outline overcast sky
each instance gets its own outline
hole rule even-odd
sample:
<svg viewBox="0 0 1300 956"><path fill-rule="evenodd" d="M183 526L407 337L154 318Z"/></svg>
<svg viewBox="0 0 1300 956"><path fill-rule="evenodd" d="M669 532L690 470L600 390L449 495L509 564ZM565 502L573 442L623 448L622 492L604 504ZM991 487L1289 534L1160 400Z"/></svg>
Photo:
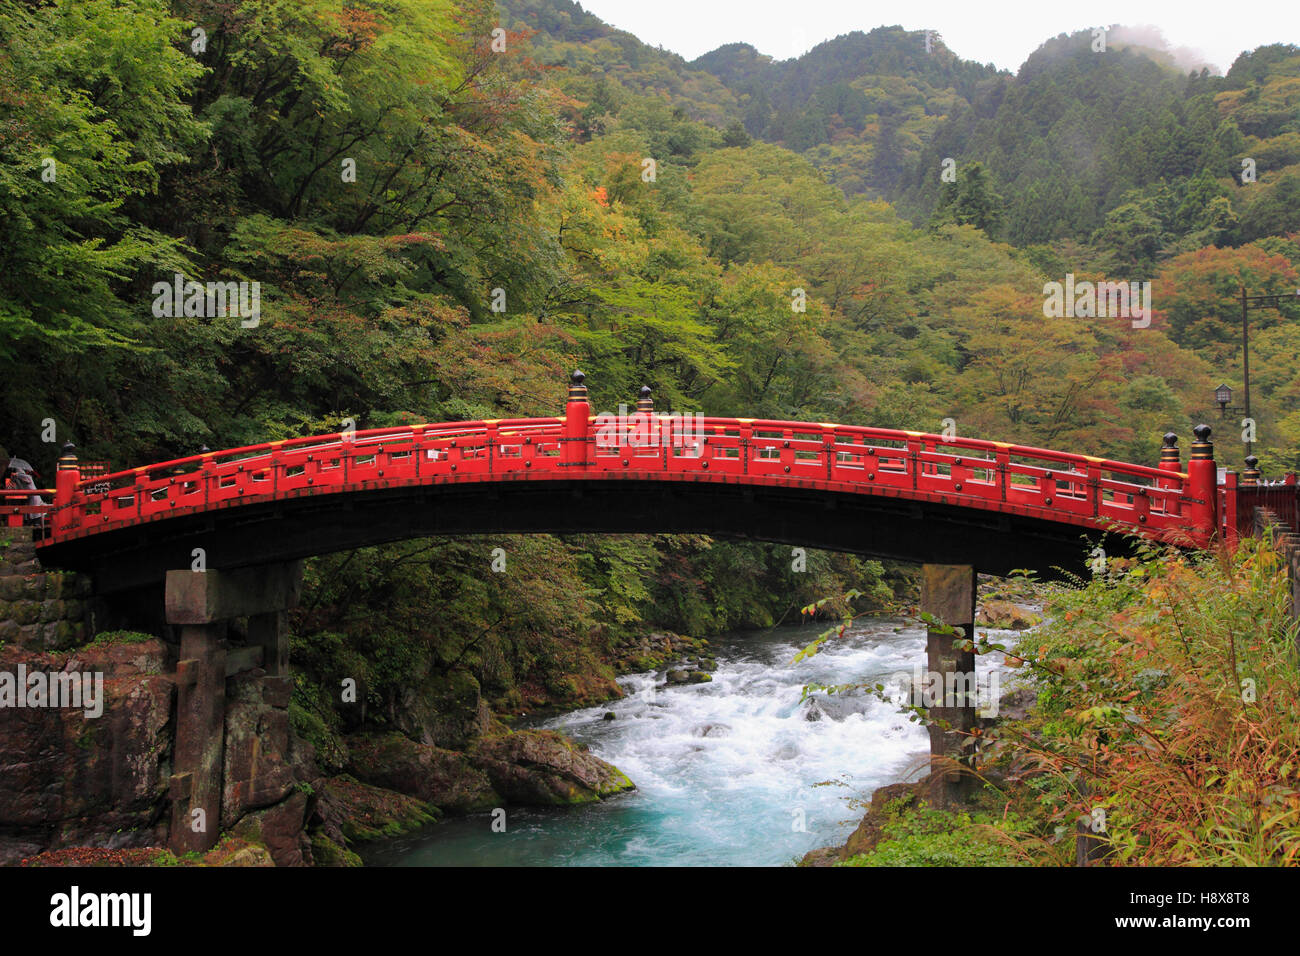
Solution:
<svg viewBox="0 0 1300 956"><path fill-rule="evenodd" d="M747 42L779 60L799 55L822 41L844 33L897 24L909 30L937 30L947 47L960 57L1014 71L1045 40L1055 35L1112 24L1156 25L1172 48L1187 47L1224 73L1238 53L1273 41L1300 44L1300 2L1296 0L1251 0L1241 3L1211 3L1206 0L1130 0L1060 3L1026 0L986 3L951 0L915 0L909 4L876 0L579 0L585 9L653 46L661 46L691 59L728 42Z"/></svg>

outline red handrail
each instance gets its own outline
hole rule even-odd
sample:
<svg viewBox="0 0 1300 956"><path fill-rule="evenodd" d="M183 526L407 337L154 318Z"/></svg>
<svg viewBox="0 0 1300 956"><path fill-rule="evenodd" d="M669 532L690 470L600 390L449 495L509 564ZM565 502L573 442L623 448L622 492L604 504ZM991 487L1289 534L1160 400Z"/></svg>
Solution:
<svg viewBox="0 0 1300 956"><path fill-rule="evenodd" d="M54 504L31 505L27 503L32 496L54 499L55 489L0 489L0 520L0 526L20 527L27 523L25 519L30 516L39 516L39 524L44 524L48 515L55 510Z"/></svg>

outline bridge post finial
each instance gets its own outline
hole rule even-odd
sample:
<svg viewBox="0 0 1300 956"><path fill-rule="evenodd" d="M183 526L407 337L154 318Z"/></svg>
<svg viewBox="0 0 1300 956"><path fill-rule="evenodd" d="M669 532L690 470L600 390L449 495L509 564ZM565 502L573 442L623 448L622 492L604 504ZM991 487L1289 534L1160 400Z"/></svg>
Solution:
<svg viewBox="0 0 1300 956"><path fill-rule="evenodd" d="M1258 458L1254 455L1250 455L1245 458L1246 468L1242 476L1242 485L1256 485L1260 484L1261 476L1261 472L1258 466L1259 462Z"/></svg>
<svg viewBox="0 0 1300 956"><path fill-rule="evenodd" d="M562 452L562 463L569 466L586 467L588 456L588 446L590 442L590 409L584 373L576 369L572 374L566 403L564 437Z"/></svg>
<svg viewBox="0 0 1300 956"><path fill-rule="evenodd" d="M1159 466L1161 470L1180 471L1180 454L1178 446L1178 435L1173 432L1167 432L1163 437L1163 441Z"/></svg>
<svg viewBox="0 0 1300 956"><path fill-rule="evenodd" d="M1177 446L1178 436L1173 432L1169 432L1164 435L1158 467L1161 471L1177 473L1181 472L1180 452ZM1174 496L1165 496L1164 503L1167 512L1173 514L1180 514L1180 504ZM1179 490L1182 482L1176 478L1158 480L1157 486L1161 488Z"/></svg>
<svg viewBox="0 0 1300 956"><path fill-rule="evenodd" d="M639 391L635 409L635 413L629 425L629 439L633 444L658 447L659 443L657 423L655 419L653 401L651 397L651 388L647 385L643 385Z"/></svg>
<svg viewBox="0 0 1300 956"><path fill-rule="evenodd" d="M76 487L80 480L80 471L75 445L69 440L61 447L61 455L56 465L55 508L52 525L55 534L71 530L72 513L71 508Z"/></svg>
<svg viewBox="0 0 1300 956"><path fill-rule="evenodd" d="M575 370L571 375L571 380L568 392L568 401L586 401L588 393L585 384L585 374L579 370Z"/></svg>
<svg viewBox="0 0 1300 956"><path fill-rule="evenodd" d="M1214 457L1214 448L1211 439L1212 430L1207 424L1200 424L1193 429L1196 440L1192 444L1188 465L1187 499L1182 512L1190 518L1198 539L1198 544L1207 545L1219 530L1217 466Z"/></svg>

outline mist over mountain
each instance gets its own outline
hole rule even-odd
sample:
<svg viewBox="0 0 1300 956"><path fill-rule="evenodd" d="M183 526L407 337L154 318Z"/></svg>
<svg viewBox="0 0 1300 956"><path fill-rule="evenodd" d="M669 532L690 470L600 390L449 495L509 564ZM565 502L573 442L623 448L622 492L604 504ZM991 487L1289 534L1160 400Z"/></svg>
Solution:
<svg viewBox="0 0 1300 956"><path fill-rule="evenodd" d="M980 164L991 192L1006 202L996 235L1021 245L1069 237L1086 242L1097 230L1127 228L1107 218L1130 202L1162 205L1147 214L1154 236L1113 238L1150 249L1176 247L1178 231L1222 239L1255 237L1281 223L1300 224L1300 215L1279 207L1295 188L1297 149L1292 137L1300 132L1300 50L1281 43L1241 54L1225 76L1216 76L1200 51L1170 46L1157 26L1117 25L1107 30L1102 52L1092 30L1047 38L1015 74L959 58L944 46L941 32L930 36L891 25L840 35L796 58L778 61L745 43L726 44L689 62L606 25L570 0L503 0L500 9L541 32L534 40L545 62L564 65L586 75L605 67L601 81L661 97L692 118L800 153L845 193L889 200L918 225L943 212L945 160L957 168ZM1235 221L1230 227L1220 206L1208 217L1177 220L1192 178L1199 175L1202 198L1230 198ZM1261 189L1240 194L1242 161L1250 158Z"/></svg>

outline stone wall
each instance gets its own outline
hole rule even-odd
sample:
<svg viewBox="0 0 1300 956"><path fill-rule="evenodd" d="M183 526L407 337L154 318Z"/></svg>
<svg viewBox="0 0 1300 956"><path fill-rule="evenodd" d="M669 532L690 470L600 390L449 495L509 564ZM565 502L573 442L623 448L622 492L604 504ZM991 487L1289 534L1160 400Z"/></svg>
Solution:
<svg viewBox="0 0 1300 956"><path fill-rule="evenodd" d="M25 528L0 528L0 645L13 645L36 651L53 651L75 647L85 642L91 630L90 582L83 575L42 570L36 557L32 530Z"/></svg>

